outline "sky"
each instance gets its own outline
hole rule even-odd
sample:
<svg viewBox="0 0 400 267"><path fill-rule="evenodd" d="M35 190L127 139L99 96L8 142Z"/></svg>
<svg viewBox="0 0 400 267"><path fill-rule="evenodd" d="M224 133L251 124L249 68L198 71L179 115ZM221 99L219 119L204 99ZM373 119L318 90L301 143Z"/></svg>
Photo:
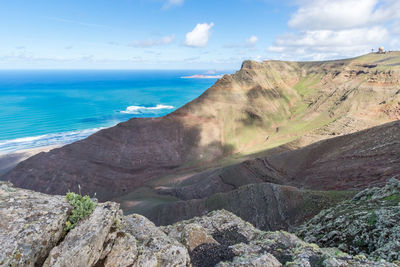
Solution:
<svg viewBox="0 0 400 267"><path fill-rule="evenodd" d="M193 0L27 0L0 0L0 69L188 69L231 70L239 68L243 60L320 60L335 59L356 56L367 53L382 46L389 50L400 50L400 0Z"/></svg>

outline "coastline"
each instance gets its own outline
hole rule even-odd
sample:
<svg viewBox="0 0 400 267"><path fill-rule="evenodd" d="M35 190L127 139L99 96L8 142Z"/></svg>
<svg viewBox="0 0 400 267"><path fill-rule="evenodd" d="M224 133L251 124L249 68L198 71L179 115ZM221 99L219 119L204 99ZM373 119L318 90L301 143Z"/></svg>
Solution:
<svg viewBox="0 0 400 267"><path fill-rule="evenodd" d="M21 150L5 154L0 154L0 176L4 175L5 174L19 163L24 160L41 152L47 152L51 150L62 146L60 143L59 145L55 145L45 146L28 149Z"/></svg>

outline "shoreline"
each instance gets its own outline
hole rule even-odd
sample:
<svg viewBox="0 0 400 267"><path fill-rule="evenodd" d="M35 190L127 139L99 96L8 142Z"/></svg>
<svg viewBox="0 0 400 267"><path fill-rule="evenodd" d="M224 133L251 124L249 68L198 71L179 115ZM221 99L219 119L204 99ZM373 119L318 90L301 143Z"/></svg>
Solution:
<svg viewBox="0 0 400 267"><path fill-rule="evenodd" d="M62 146L60 143L59 145L55 145L45 146L21 150L5 154L0 154L0 177L5 174L19 163L39 153L43 152L47 152L51 150Z"/></svg>

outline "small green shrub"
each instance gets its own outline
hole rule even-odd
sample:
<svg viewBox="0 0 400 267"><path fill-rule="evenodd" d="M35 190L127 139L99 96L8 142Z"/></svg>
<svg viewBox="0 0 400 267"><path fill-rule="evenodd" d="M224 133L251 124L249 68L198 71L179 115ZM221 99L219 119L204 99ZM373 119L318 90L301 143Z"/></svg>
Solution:
<svg viewBox="0 0 400 267"><path fill-rule="evenodd" d="M73 209L66 223L64 228L65 232L67 232L74 228L79 221L86 218L87 217L92 213L96 205L96 203L91 200L89 196L83 196L71 192L67 193L66 198L73 207Z"/></svg>
<svg viewBox="0 0 400 267"><path fill-rule="evenodd" d="M376 224L378 216L377 215L374 211L372 212L371 212L368 218L368 225L370 226L374 226Z"/></svg>
<svg viewBox="0 0 400 267"><path fill-rule="evenodd" d="M356 240L355 242L353 242L358 248L362 248L366 246L367 246L367 242L366 244L365 241L361 239Z"/></svg>
<svg viewBox="0 0 400 267"><path fill-rule="evenodd" d="M395 205L399 203L400 201L400 194L395 194L388 196L383 199L386 201L388 201L391 205Z"/></svg>

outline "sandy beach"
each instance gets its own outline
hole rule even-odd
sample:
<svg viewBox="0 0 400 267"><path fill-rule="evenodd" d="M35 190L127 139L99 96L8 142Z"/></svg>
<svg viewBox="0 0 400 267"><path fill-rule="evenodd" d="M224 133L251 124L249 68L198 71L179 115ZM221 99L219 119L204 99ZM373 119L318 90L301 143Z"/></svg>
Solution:
<svg viewBox="0 0 400 267"><path fill-rule="evenodd" d="M4 175L6 173L14 167L20 162L28 158L41 152L47 152L53 149L62 146L60 145L53 145L51 146L46 146L29 149L25 150L17 151L12 153L6 154L0 154L0 176Z"/></svg>

